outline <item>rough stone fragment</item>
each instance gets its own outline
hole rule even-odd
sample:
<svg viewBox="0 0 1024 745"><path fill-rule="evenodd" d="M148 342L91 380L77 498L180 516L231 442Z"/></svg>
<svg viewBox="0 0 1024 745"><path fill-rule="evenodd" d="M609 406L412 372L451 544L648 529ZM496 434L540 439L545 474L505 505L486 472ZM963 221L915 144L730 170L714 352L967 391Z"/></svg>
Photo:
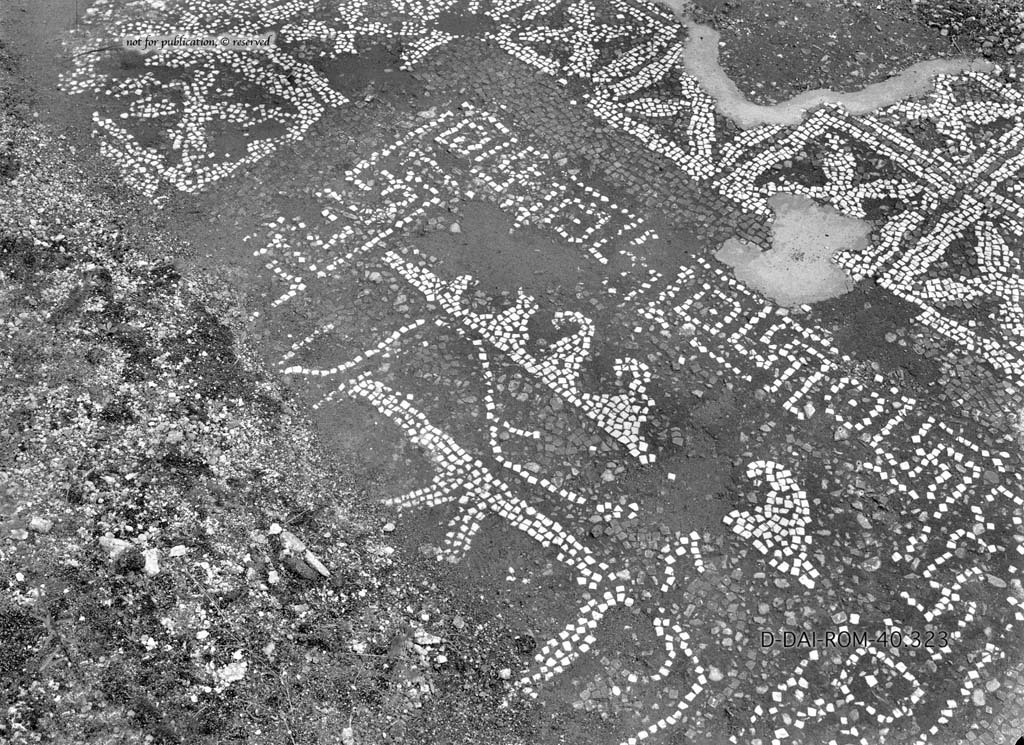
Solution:
<svg viewBox="0 0 1024 745"><path fill-rule="evenodd" d="M29 527L30 530L37 533L46 534L52 530L53 525L53 521L42 517L33 517L30 522Z"/></svg>

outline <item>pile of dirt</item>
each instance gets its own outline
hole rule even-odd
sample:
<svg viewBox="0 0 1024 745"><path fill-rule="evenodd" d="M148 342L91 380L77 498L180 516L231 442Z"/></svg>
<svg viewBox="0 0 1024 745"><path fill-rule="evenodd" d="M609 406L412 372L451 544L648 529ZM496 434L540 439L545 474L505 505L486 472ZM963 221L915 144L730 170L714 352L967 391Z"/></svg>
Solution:
<svg viewBox="0 0 1024 745"><path fill-rule="evenodd" d="M491 610L438 588L436 563L397 563L383 523L363 493L374 484L352 485L345 464L326 457L287 389L267 375L240 308L214 276L184 278L174 263L180 247L153 226L150 206L123 188L109 166L25 114L23 101L11 95L0 113L0 394L0 673L5 704L0 714L0 740L9 743L198 743L259 741L265 743L477 742L481 732L508 744L528 740L520 710L498 706L509 693L506 670L520 663L513 636ZM23 88L11 66L0 72L0 91Z"/></svg>

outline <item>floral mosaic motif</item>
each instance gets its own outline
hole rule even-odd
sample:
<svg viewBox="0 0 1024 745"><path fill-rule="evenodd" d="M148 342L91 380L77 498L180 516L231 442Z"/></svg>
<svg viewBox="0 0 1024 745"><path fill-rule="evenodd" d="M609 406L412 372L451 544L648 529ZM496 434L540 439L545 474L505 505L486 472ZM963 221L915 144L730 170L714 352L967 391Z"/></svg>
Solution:
<svg viewBox="0 0 1024 745"><path fill-rule="evenodd" d="M746 695L752 703L734 722L730 742L864 742L913 729L920 743L942 743L946 727L977 699L980 681L999 674L1024 618L1018 573L1024 489L1019 460L981 433L961 428L879 376L860 375L823 332L760 298L712 263L693 258L669 273L647 265L643 250L658 238L645 216L563 171L553 157L501 116L466 104L436 115L347 171L343 187L319 190L319 220L281 217L252 239L257 257L282 288L268 313L343 281L354 263L371 264L408 291L409 319L360 352L320 366L303 357L314 343L340 331L329 318L282 356L281 370L324 389L323 407L355 403L369 408L426 456L432 474L413 489L387 498L396 509L438 515L446 530L438 558L458 562L471 550L485 519L496 516L567 573L581 594L566 599L564 626L541 644L514 690L538 698L570 676L577 662L599 654L610 613L637 608L665 654L653 669L608 668L599 675L611 701L640 707L625 745L684 729L699 730L725 697ZM1019 85L1004 73L940 77L926 97L857 118L836 107L821 108L795 127L765 126L733 134L722 127L709 96L679 66L685 31L667 13L640 1L397 3L410 20L395 23L364 3L335 7L261 2L239 8L179 2L177 30L277 30L283 43L271 53L178 53L147 56L135 73L111 70L96 54L79 56L64 85L110 102L95 119L101 146L147 194L166 186L194 192L304 136L328 109L348 103L314 59L354 53L381 39L402 39L402 64L410 68L460 35L444 22L453 12L485 17L484 33L508 53L568 86L580 105L751 214L765 216L774 193L805 194L854 217L866 217L880 201L891 205L868 249L838 257L854 278L869 278L920 308L919 320L1015 381L1021 377L1021 101ZM670 489L675 477L652 421L667 392L678 386L671 367L710 367L777 411L785 427L822 426L837 432L835 449L862 473L829 473L842 498L829 499L809 480L802 450L762 451L742 465L767 488L711 529L659 529L646 501L617 495L614 468L591 484L558 463L527 462L524 449L548 435L504 413L500 377L508 371L558 399L571 426L593 438L585 442ZM447 274L398 241L451 198L487 200L509 214L515 226L545 229L606 275L596 292L613 309L600 316L582 307L552 306L518 287L508 309L484 313L468 304L473 277ZM941 631L948 644L895 651L868 644L840 655L759 653L749 633L736 633L728 657L750 652L752 668L727 670L687 600L707 582L753 618L757 601L723 586L735 570L756 576L759 592L818 593L834 578L845 591L881 570L905 578L889 605L842 614L838 630L856 631L868 623L909 636L924 627ZM381 370L388 360L446 339L466 345L465 364L481 387L480 442L471 442L431 409L431 391L402 389ZM612 393L589 390L580 378L604 332L631 329L629 352L614 349ZM859 477L890 500L883 511L911 517L878 529L844 510L845 494L863 491ZM530 350L525 324L540 308L551 313L558 335L542 355ZM98 5L111 37L171 31L152 17L117 21ZM818 179L809 182L785 164L824 151ZM461 162L464 175L440 167L440 146ZM588 540L586 525L608 527L609 541ZM992 598L983 611L974 595L983 585ZM952 306L965 299L979 304L972 315Z"/></svg>
<svg viewBox="0 0 1024 745"><path fill-rule="evenodd" d="M435 50L456 41L460 33L440 28L452 16L478 17L491 23L473 29L494 39L506 52L562 81L586 86L581 104L612 126L628 132L691 176L730 197L744 210L767 216L767 198L776 193L801 193L829 203L849 216L862 217L873 199L897 204L867 251L838 258L853 278L875 277L882 286L920 308L919 321L1018 382L1024 373L1019 346L1024 331L1020 245L1024 232L1020 175L1023 95L1019 86L1000 72L939 76L931 93L919 100L900 103L871 116L851 116L838 107L823 107L795 128L766 126L727 135L716 120L713 101L679 65L686 32L667 12L650 3L616 0L604 8L589 0L524 4L510 0L397 3L393 9L410 20L392 23L368 2L340 5L254 2L232 9L185 1L165 4L164 13L127 20L112 15L114 6L99 5L93 24L107 35L90 41L95 47L129 34L170 32L159 18L176 18L179 29L244 31L279 29L280 47L264 54L229 52L171 52L146 55L137 75L108 70L101 55L82 54L65 80L66 89L105 98L119 114L96 112L95 121L104 152L121 164L130 180L150 195L164 184L192 192L267 156L284 142L301 139L326 110L348 101L315 66L294 53L304 42L316 42L320 56L348 54L386 39L401 41L404 66L413 66ZM820 167L821 183L808 185L782 167L817 147L828 153ZM964 300L988 311L985 323L958 310ZM907 135L905 125L926 123L935 131L933 137ZM947 253L967 250L973 262L947 261ZM869 165L883 160L880 172Z"/></svg>
<svg viewBox="0 0 1024 745"><path fill-rule="evenodd" d="M491 113L466 104L422 124L346 172L343 186L321 192L322 221L312 225L282 218L269 224L254 253L288 286L282 302L346 282L352 262L373 266L413 292L410 321L384 335L378 344L331 367L311 367L299 361L321 335L339 331L330 323L295 343L280 361L283 370L322 388L326 407L347 398L368 403L428 455L435 474L427 483L389 500L400 509L436 513L447 531L441 559L460 560L488 514L499 516L564 567L582 592L560 631L541 643L515 690L540 698L588 657L600 653L611 614L639 608L665 653L653 670L610 665L595 683L613 706L658 700L658 709L641 709L628 745L683 727L700 727L707 707L750 684L777 691L735 725L731 742L801 742L805 732L828 733L833 742L871 742L872 735L916 722L922 743L941 741L942 728L970 703L979 677L1004 665L1005 645L977 646L983 627L1011 638L1024 620L1020 597L1008 590L982 614L972 594L998 572L1011 575L1022 548L1008 531L1024 507L1016 457L941 419L930 407L877 376L853 375L854 361L838 352L826 333L765 301L706 259L690 259L672 276L653 270L642 257L643 246L656 238L641 215L619 207L600 191L571 179L527 137ZM711 365L756 396L766 397L793 426L823 426L842 433L835 445L877 489L893 495L889 509L909 518L880 530L857 523L839 540L837 506L802 482L802 451L747 461L751 503L724 514L720 531L655 531L639 551L631 542L595 544L580 527L596 522L622 537L658 522L642 499L616 505L613 480L567 483L557 461L542 467L524 462L527 443L548 441L540 425L509 419L498 371L509 367L560 399L579 427L596 423L600 441L668 486L677 475L661 462L666 443L655 438L645 413L659 407L659 393L680 387L666 363ZM888 610L845 613L836 631L907 635L940 631L944 644L896 651L868 644L831 656L805 649L798 658L766 656L747 684L723 673L720 655L686 622L686 600L705 577L721 577L735 561L761 567L765 583L791 593L820 591L826 566L830 581L856 583L876 572L897 573L906 579ZM500 206L517 225L545 229L600 271L627 258L625 274L607 276L594 290L615 310L595 317L570 307L547 308L555 338L540 356L533 354L526 320L547 304L518 288L500 311L477 309L471 275L447 276L416 248L395 248L442 200L483 200ZM391 387L376 376L415 349L437 347L446 335L467 344L466 363L483 390L480 428L487 436L476 448L454 438L446 423L423 413L445 393ZM576 382L609 323L632 328L638 347L667 356L642 367L620 353L619 367L641 373L642 386L587 400ZM957 674L940 680L926 673L929 662L956 665ZM441 149L469 166L460 174L440 166ZM868 548L853 559L844 540L868 535ZM856 489L854 476L830 473L843 490ZM602 417L609 401L620 418ZM579 705L595 706L589 692Z"/></svg>

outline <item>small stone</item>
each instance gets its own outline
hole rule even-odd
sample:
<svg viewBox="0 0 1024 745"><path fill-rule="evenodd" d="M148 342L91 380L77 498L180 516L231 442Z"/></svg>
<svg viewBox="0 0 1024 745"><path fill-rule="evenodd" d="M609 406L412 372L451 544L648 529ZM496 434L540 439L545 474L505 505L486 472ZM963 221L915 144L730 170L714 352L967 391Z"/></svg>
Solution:
<svg viewBox="0 0 1024 745"><path fill-rule="evenodd" d="M862 562L860 566L865 572L873 572L878 570L881 566L881 561L879 557L872 557Z"/></svg>
<svg viewBox="0 0 1024 745"><path fill-rule="evenodd" d="M280 579L279 573L275 570L269 570L268 573L267 582L271 585L275 585L279 583Z"/></svg>
<svg viewBox="0 0 1024 745"><path fill-rule="evenodd" d="M18 540L27 540L29 534L27 530L20 528L16 529L10 529L10 535L13 539Z"/></svg>
<svg viewBox="0 0 1024 745"><path fill-rule="evenodd" d="M511 677L511 672L510 668L503 668L498 672L498 677L503 680L509 680Z"/></svg>
<svg viewBox="0 0 1024 745"><path fill-rule="evenodd" d="M421 628L417 628L414 634L414 639L417 644L424 646L430 646L439 644L443 642L441 638L428 632Z"/></svg>
<svg viewBox="0 0 1024 745"><path fill-rule="evenodd" d="M306 545L296 536L288 531L285 530L280 532L280 538L282 546L285 550L293 553L300 554L306 551Z"/></svg>
<svg viewBox="0 0 1024 745"><path fill-rule="evenodd" d="M282 527L276 522L271 524L268 530L268 535L279 535L283 531Z"/></svg>
<svg viewBox="0 0 1024 745"><path fill-rule="evenodd" d="M132 544L128 541L110 536L102 536L99 540L100 545L108 554L111 559L117 558L122 553L132 547Z"/></svg>
<svg viewBox="0 0 1024 745"><path fill-rule="evenodd" d="M330 578L330 572L327 568L314 553L307 549L304 554L304 558L307 564L317 571L321 575L326 578Z"/></svg>
<svg viewBox="0 0 1024 745"><path fill-rule="evenodd" d="M1024 601L1024 584L1018 579L1013 579L1010 583L1010 587L1014 594L1017 599Z"/></svg>
<svg viewBox="0 0 1024 745"><path fill-rule="evenodd" d="M218 670L218 676L223 683L228 684L243 680L247 671L247 662L243 661L229 663Z"/></svg>
<svg viewBox="0 0 1024 745"><path fill-rule="evenodd" d="M981 688L976 688L972 695L972 701L976 706L981 707L985 705L986 701L985 693Z"/></svg>
<svg viewBox="0 0 1024 745"><path fill-rule="evenodd" d="M170 548L168 555L175 558L177 557L184 556L187 552L187 547L181 544L178 544Z"/></svg>
<svg viewBox="0 0 1024 745"><path fill-rule="evenodd" d="M719 682L724 678L723 674L717 667L711 666L709 669L708 677L711 681L715 682Z"/></svg>
<svg viewBox="0 0 1024 745"><path fill-rule="evenodd" d="M1008 586L1006 582L1002 579L996 576L991 574L987 574L987 579L990 584L995 587L1002 589Z"/></svg>
<svg viewBox="0 0 1024 745"><path fill-rule="evenodd" d="M37 533L46 534L52 530L53 525L53 521L45 518L37 517L33 517L30 522L29 527L30 530Z"/></svg>
<svg viewBox="0 0 1024 745"><path fill-rule="evenodd" d="M466 624L464 619L460 615L456 615L453 619L453 624L456 629L460 630L464 628Z"/></svg>
<svg viewBox="0 0 1024 745"><path fill-rule="evenodd" d="M154 576L159 573L160 568L159 563L159 550L155 548L151 548L142 552L144 560L143 571L147 576Z"/></svg>
<svg viewBox="0 0 1024 745"><path fill-rule="evenodd" d="M453 234L458 234L462 233L460 224L457 222L453 222L449 228L449 232Z"/></svg>
<svg viewBox="0 0 1024 745"><path fill-rule="evenodd" d="M395 531L396 527L395 523L388 521L383 527L383 531L386 533L390 533Z"/></svg>

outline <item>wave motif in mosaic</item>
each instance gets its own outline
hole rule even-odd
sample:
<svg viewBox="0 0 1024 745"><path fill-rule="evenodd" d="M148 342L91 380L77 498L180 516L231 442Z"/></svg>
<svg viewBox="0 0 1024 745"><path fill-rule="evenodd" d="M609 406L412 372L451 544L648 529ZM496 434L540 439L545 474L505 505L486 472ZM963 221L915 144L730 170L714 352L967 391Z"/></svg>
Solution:
<svg viewBox="0 0 1024 745"><path fill-rule="evenodd" d="M1024 384L1024 305L1020 242L1024 236L1024 194L1019 183L1024 156L1024 91L1001 73L937 77L933 91L921 100L901 103L870 116L852 117L839 107L824 107L793 128L766 126L728 135L715 117L713 101L679 65L686 30L662 8L639 0L614 0L605 6L586 0L527 3L511 0L395 2L390 10L407 19L399 23L370 2L300 4L284 0L230 5L181 0L162 4L163 13L122 18L115 3L97 4L90 27L104 29L86 45L96 47L128 35L217 30L237 32L279 30L280 47L267 53L175 52L147 54L138 74L110 71L97 54L78 55L64 85L72 92L88 92L113 104L94 116L103 151L122 165L128 179L152 195L163 182L192 192L267 156L286 141L301 139L327 109L348 103L321 71L292 52L310 43L325 60L386 40L400 41L406 68L460 36L452 17L482 18L490 23L478 28L511 55L567 84L584 86L580 102L606 122L633 135L695 179L721 192L746 211L768 215L767 198L779 192L811 195L852 216L864 216L866 205L883 202L893 207L867 251L837 258L854 278L875 277L880 285L920 308L919 321L1016 382ZM811 183L787 165L814 155L822 160Z"/></svg>
<svg viewBox="0 0 1024 745"><path fill-rule="evenodd" d="M354 265L408 287L408 321L356 356L328 367L301 362L318 339L344 331L329 318L282 357L282 370L321 388L325 407L345 397L371 405L428 455L435 473L429 483L390 500L403 510L429 510L447 525L443 559L463 556L487 514L499 516L567 570L581 593L565 599L565 626L541 645L516 688L536 697L570 677L573 664L590 655L609 654L601 639L609 613L637 609L665 651L659 663L641 671L622 661L605 667L595 684L609 696L600 704L583 684L578 706L631 712L630 745L669 731L710 732L725 700L750 702L730 728L730 741L868 743L890 736L922 744L946 742L947 728L976 699L981 684L1000 675L1024 621L1019 571L1024 501L1019 459L985 433L966 431L878 375L865 375L833 346L826 332L763 300L705 259L691 259L667 276L644 260L645 246L658 238L645 219L574 177L500 117L465 104L419 126L346 172L342 186L319 192L322 208L315 224L283 217L269 225L254 254L287 286L274 308L302 295L325 299L351 285ZM590 449L631 459L633 469L668 488L676 478L671 462L675 443L648 418L697 366L711 367L746 396L768 403L772 421L751 420L746 437L757 445L746 463L751 507L728 512L717 529L675 531L662 523L642 494L626 506L613 479L572 477L557 459L542 466L525 462L532 441L553 437L537 423L511 424L497 369L510 369L560 398L579 429L598 424ZM538 357L523 319L547 303L519 291L503 313L483 313L470 306L473 278L449 273L406 244L439 205L479 199L500 206L517 226L540 227L577 252L602 278L587 290L608 303L600 314L573 307L550 307L555 341ZM827 614L830 602L851 610L819 618L848 633L939 634L946 644L897 649L873 643L842 650L802 649L791 655L759 647L753 627L721 640L707 630L736 623L691 600L709 583L747 618L759 618L761 603L803 601ZM386 382L392 362L448 343L467 345L463 363L485 390L480 416L433 406L450 394L407 379L403 389ZM617 394L587 399L575 381L614 328L630 330L618 363L632 374ZM836 432L831 457L771 444L765 432ZM846 501L880 498L879 525L852 516ZM488 438L477 448L451 434L474 415ZM901 577L899 591L870 590L878 573ZM596 522L610 526L610 540L593 540L587 529ZM735 573L752 578L741 592L723 586ZM458 170L440 165L454 156ZM821 487L808 480L824 472Z"/></svg>
<svg viewBox="0 0 1024 745"><path fill-rule="evenodd" d="M1020 246L1024 233L1024 202L1019 181L1024 163L1024 90L1001 74L970 73L936 77L933 90L921 100L900 103L869 116L852 116L836 105L817 110L797 127L763 126L728 137L716 121L713 101L679 65L683 33L675 21L631 4L635 16L644 15L658 29L600 71L573 59L580 32L563 19L560 25L545 26L543 51L531 42L539 35L531 29L514 34L518 44L505 48L521 60L562 79L580 78L589 86L585 104L600 118L640 139L646 147L667 157L693 178L707 183L747 211L769 216L768 199L775 193L803 194L825 202L852 217L863 217L868 203L885 201L893 208L868 251L837 259L855 278L876 277L880 285L922 309L918 320L978 356L1015 381L1024 381L1024 362L1018 349L1024 338L1024 278ZM806 161L812 153L823 160L811 184L793 168L793 161ZM962 315L955 310L964 303L991 309L986 323ZM967 249L972 260L946 261L949 254ZM560 44L561 54L552 54L551 46ZM612 38L608 32L587 37Z"/></svg>
<svg viewBox="0 0 1024 745"><path fill-rule="evenodd" d="M470 548L485 515L497 515L553 556L581 589L562 630L543 644L517 688L535 696L564 680L573 663L601 648L602 621L617 608L640 608L665 654L653 670L610 665L598 684L611 695L604 705L581 693L581 708L634 703L630 745L668 730L696 733L710 726L725 699L749 702L730 732L732 742L866 742L895 733L919 732L918 743L938 742L987 680L998 676L1022 622L1019 567L1022 496L1019 460L979 432L965 432L880 378L862 375L821 333L760 299L716 267L697 259L669 277L643 263L643 247L657 237L642 217L559 170L548 155L490 114L467 107L429 122L347 173L345 194L323 189L320 225L280 219L258 253L286 288L273 308L335 282L353 262L375 262L419 294L414 318L356 356L327 369L299 364L305 343L334 332L329 319L284 357L282 368L328 385L324 405L343 397L371 405L429 457L436 473L427 484L390 500L401 510L439 510L448 522L442 558L457 560ZM891 209L868 251L839 258L854 277L868 277L921 308L920 320L1013 379L1021 379L1021 236L1022 93L1016 82L1000 74L939 77L930 95L859 118L828 106L793 128L764 127L729 135L715 116L713 102L678 65L686 32L665 12L641 2L427 2L395 4L410 20L392 23L367 3L204 3L181 0L148 17L121 17L117 3L96 3L88 47L116 44L122 36L195 31L278 32L280 48L258 54L185 52L149 55L136 70L112 69L102 55L80 54L63 84L109 103L94 118L102 147L148 195L164 184L193 192L303 136L327 109L348 102L316 64L386 39L401 39L406 67L459 36L441 26L449 13L486 17L484 32L508 53L579 91L580 104L753 214L767 214L767 198L779 192L806 194L855 217L882 201ZM556 465L525 462L525 444L545 438L540 428L511 424L497 372L510 365L568 403L579 429L596 423L599 445L667 484L671 438L654 438L648 412L659 408L658 392L678 387L670 365L641 363L641 352L685 369L702 363L776 405L787 427L835 426L837 462L856 463L863 474L833 470L831 499L808 480L807 457L797 449L752 453L746 469L769 486L715 531L663 530L642 499L624 500L611 482L573 480ZM423 287L466 287L469 280L440 274L395 242L450 197L489 199L511 215L515 224L544 228L603 268L615 254L633 268L593 289L616 302L601 319L581 308L553 308L566 333L545 359L523 352L521 326L430 310ZM910 635L926 624L946 634L949 645L897 651L868 645L839 656L803 650L799 659L757 648L752 633L737 629L724 656L690 598L707 582L750 618L775 586L791 596L835 591L865 600L859 612L843 614L839 629L881 628ZM394 389L373 365L449 337L469 343L467 362L486 386L482 448L459 441L449 423L426 415L432 392ZM619 356L620 391L599 398L574 383L593 343L614 326L629 330L636 349ZM912 517L880 528L853 524L835 496L868 491L889 495L881 513ZM878 570L903 577L901 590L881 607L860 589ZM469 178L444 172L434 154L442 145L468 166ZM723 587L731 573L752 568L755 585L740 593ZM821 163L813 180L785 164L811 158ZM986 310L985 319L962 313L955 305L965 297ZM585 538L593 519L610 528L607 542ZM542 302L520 294L519 315ZM981 600L980 587L999 589L997 600Z"/></svg>

